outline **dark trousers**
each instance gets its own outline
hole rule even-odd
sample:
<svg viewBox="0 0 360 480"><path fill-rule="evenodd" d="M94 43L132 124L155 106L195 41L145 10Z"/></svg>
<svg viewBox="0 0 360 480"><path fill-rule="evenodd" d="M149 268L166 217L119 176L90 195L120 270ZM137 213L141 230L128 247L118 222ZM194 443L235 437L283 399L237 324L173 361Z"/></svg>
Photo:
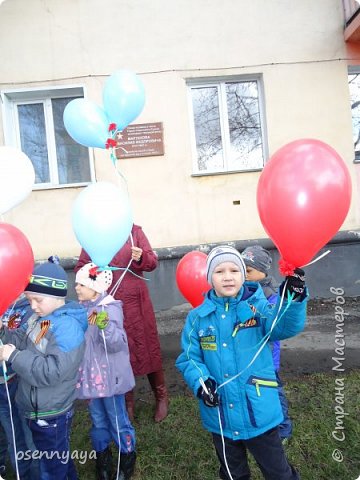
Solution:
<svg viewBox="0 0 360 480"><path fill-rule="evenodd" d="M268 431L263 434L248 440L234 440L224 437L225 447L225 457L233 480L249 480L251 476L247 458L247 450L252 454L260 468L265 479L268 480L299 480L300 476L288 462L285 454L277 428ZM221 464L219 473L221 480L230 480L226 467L224 458L222 440L220 435L213 434L213 440L217 455Z"/></svg>
<svg viewBox="0 0 360 480"><path fill-rule="evenodd" d="M72 409L64 414L52 418L35 420L29 420L29 425L33 435L33 440L36 447L39 452L40 460L40 476L41 480L77 480L78 478L73 460L71 459L70 444L70 433L73 414Z"/></svg>

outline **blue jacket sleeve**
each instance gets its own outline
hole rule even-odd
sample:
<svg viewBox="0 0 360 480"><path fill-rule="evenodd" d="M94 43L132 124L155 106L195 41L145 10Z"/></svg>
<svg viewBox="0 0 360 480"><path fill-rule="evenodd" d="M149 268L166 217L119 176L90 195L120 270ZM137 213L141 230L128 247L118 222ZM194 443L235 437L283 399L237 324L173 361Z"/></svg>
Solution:
<svg viewBox="0 0 360 480"><path fill-rule="evenodd" d="M293 301L289 302L284 298L283 304L280 310L279 309L281 299L279 298L271 316L265 320L265 332L269 334L273 321L277 317L276 323L270 334L269 341L281 340L295 336L303 330L305 325L308 294L304 299L300 301Z"/></svg>
<svg viewBox="0 0 360 480"><path fill-rule="evenodd" d="M274 341L269 345L271 345L272 355L274 366L277 371L280 369L280 354L281 346L280 341ZM278 298L278 294L273 294L266 298L270 304L274 304L276 305Z"/></svg>
<svg viewBox="0 0 360 480"><path fill-rule="evenodd" d="M176 366L182 374L187 384L196 397L200 385L199 378L202 377L204 381L210 377L211 377L208 369L204 362L198 335L198 325L199 317L191 311L188 315L182 334L181 341L182 352L176 360Z"/></svg>

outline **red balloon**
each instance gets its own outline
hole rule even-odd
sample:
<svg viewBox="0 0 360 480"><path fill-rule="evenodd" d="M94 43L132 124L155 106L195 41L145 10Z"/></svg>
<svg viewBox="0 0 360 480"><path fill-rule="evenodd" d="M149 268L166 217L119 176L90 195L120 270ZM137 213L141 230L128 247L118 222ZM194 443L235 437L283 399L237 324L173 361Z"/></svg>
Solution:
<svg viewBox="0 0 360 480"><path fill-rule="evenodd" d="M205 253L198 251L191 251L184 255L184 256L178 263L176 271L176 279L177 285L181 293L194 308L203 302L205 293L211 288L206 279L206 262L207 256Z"/></svg>
<svg viewBox="0 0 360 480"><path fill-rule="evenodd" d="M336 234L346 217L350 206L351 196L351 179L345 163L336 151L326 143L313 139L300 139L287 144L278 150L270 159L263 170L258 183L257 192L257 205L261 221L266 231L280 252L283 264L295 267L305 266L321 248Z"/></svg>
<svg viewBox="0 0 360 480"><path fill-rule="evenodd" d="M10 305L24 290L28 283L34 267L34 258L31 246L25 235L18 229L10 224L0 223L0 315L2 315Z"/></svg>

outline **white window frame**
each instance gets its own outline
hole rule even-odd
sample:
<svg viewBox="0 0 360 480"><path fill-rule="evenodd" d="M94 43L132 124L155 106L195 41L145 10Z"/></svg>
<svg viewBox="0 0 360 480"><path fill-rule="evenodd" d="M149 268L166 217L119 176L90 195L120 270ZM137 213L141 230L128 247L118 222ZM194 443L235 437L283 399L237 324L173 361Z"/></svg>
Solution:
<svg viewBox="0 0 360 480"><path fill-rule="evenodd" d="M348 69L348 76L356 74L360 75L360 65L358 66L349 66ZM353 151L354 153L354 163L360 163L360 151L356 151L354 147ZM353 118L352 113L351 104L349 104L350 109L351 119L352 128L353 128ZM354 146L353 137L353 129L352 129L351 135L353 144ZM350 98L350 88L349 90L349 100ZM360 99L360 91L359 93L359 101Z"/></svg>
<svg viewBox="0 0 360 480"><path fill-rule="evenodd" d="M190 122L191 133L192 165L192 176L200 176L239 173L244 173L258 171L262 171L269 157L268 142L267 143L266 117L263 78L261 74L248 75L211 77L191 79L186 79L186 84L188 92L188 107ZM228 120L225 83L247 82L257 82L258 97L260 117L261 134L263 161L263 166L260 168L255 168L232 170L227 168L228 149L230 144L229 131L227 127ZM203 87L218 87L218 92L221 134L223 141L224 161L225 165L223 170L203 171L198 169L198 157L196 143L194 116L191 92L192 87Z"/></svg>
<svg viewBox="0 0 360 480"><path fill-rule="evenodd" d="M53 116L52 111L51 99L85 96L85 87L78 85L68 85L70 86L48 87L43 87L27 89L9 89L1 91L3 125L5 145L21 149L21 144L17 104L43 103L44 107L44 113L46 129L49 167L50 182L34 184L33 190L38 190L62 188L76 187L89 185L95 181L94 156L93 149L88 148L90 175L90 180L86 182L59 184Z"/></svg>

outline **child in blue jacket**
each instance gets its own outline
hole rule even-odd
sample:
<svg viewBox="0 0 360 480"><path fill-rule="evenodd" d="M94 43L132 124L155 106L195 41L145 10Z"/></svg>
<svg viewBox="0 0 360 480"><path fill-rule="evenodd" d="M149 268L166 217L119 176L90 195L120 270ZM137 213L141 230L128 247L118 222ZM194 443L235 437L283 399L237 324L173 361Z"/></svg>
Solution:
<svg viewBox="0 0 360 480"><path fill-rule="evenodd" d="M278 285L273 276L269 274L272 262L272 259L269 252L260 245L253 245L247 247L241 254L246 267L246 281L259 282L263 290L266 297L271 304L276 304L278 300ZM288 404L280 377L279 373L280 369L280 341L271 342L272 354L277 380L279 387L279 395L284 417L283 421L279 426L279 434L284 444L292 435L292 423L288 411Z"/></svg>
<svg viewBox="0 0 360 480"><path fill-rule="evenodd" d="M207 280L213 287L207 294L203 304L189 312L182 335L182 351L175 364L182 373L189 387L199 399L200 413L204 427L212 433L214 445L220 462L220 478L224 480L242 480L251 479L246 450L252 453L266 479L287 480L299 479L299 475L287 460L278 431L278 426L283 419L271 349L266 341L280 340L296 335L303 329L306 316L306 291L302 271L297 271L279 288L284 298L283 304L278 314L279 301L276 306L269 304L260 285L252 282L245 283L246 267L238 250L225 245L214 248L209 254L207 260Z"/></svg>

